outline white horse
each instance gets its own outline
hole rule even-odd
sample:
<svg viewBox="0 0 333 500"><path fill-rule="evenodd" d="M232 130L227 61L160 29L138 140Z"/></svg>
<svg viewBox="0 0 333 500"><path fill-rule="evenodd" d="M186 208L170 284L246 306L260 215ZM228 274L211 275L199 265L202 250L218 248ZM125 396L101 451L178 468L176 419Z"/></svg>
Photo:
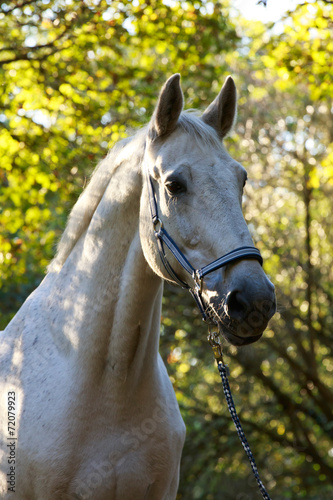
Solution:
<svg viewBox="0 0 333 500"><path fill-rule="evenodd" d="M222 144L222 139L232 128L236 112L236 90L232 77L227 79L220 93L200 118L195 113L182 113L183 98L178 75L174 75L164 84L151 123L131 138L121 141L98 166L89 184L72 210L67 227L60 241L57 254L40 286L31 294L0 337L1 450L0 495L1 499L34 500L166 500L175 498L179 479L179 464L185 436L185 428L167 372L158 351L163 280L172 280L161 259L151 218L149 181L152 187L159 215L166 229L188 260L198 268L241 246L254 247L241 210L242 191L246 180L245 169L229 156ZM244 257L204 277L201 295L205 307L219 324L221 332L232 344L241 345L255 341L260 337L275 309L274 289L257 260ZM182 281L189 282L189 276L170 251L165 249L168 261Z"/></svg>

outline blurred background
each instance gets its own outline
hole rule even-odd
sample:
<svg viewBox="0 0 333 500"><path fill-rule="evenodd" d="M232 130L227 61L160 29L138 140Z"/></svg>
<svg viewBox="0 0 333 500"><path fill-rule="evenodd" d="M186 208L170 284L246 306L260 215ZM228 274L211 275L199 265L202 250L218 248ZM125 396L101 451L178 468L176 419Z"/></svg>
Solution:
<svg viewBox="0 0 333 500"><path fill-rule="evenodd" d="M224 347L231 374L231 385L240 417L266 486L275 500L290 499L324 500L333 498L333 341L333 224L333 1L246 1L106 0L17 0L0 2L0 328L4 328L31 291L41 282L71 209L98 162L113 144L149 120L161 85L172 73L181 72L186 107L203 109L214 99L228 73L234 75L239 95L238 122L232 135L225 141L231 155L248 169L249 180L244 193L244 213L256 244L264 258L264 269L277 287L278 311L261 341L247 348ZM220 381L206 337L207 333L190 296L177 288L166 286L161 331L161 351L176 392L188 433L183 455L178 500L256 500L260 496L227 410Z"/></svg>

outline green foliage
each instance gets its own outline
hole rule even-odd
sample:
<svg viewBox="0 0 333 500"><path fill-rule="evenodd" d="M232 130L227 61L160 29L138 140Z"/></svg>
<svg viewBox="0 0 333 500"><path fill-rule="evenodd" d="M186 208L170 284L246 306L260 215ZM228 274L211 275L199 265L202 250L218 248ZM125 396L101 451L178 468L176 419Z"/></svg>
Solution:
<svg viewBox="0 0 333 500"><path fill-rule="evenodd" d="M30 291L37 286L54 251L54 244L63 228L69 211L96 163L114 143L126 135L126 131L147 121L152 111L159 89L168 73L180 71L188 83L189 103L195 105L208 98L216 65L223 66L223 52L233 47L236 39L235 31L224 14L227 10L217 1L213 13L207 13L204 1L186 5L174 1L170 7L161 1L143 2L90 1L78 2L51 0L25 1L20 2L2 2L0 8L0 75L1 79L0 148L1 163L0 224L0 273L2 312L1 327L5 325ZM193 78L199 70L202 75L200 79ZM227 35L227 44L221 34ZM207 51L212 39L214 43Z"/></svg>
<svg viewBox="0 0 333 500"><path fill-rule="evenodd" d="M227 144L232 155L249 169L249 179L244 198L244 212L255 241L264 256L265 269L277 287L279 310L261 342L241 350L225 345L234 398L265 483L276 500L300 498L325 500L331 497L333 481L332 366L333 240L330 218L333 208L333 117L332 109L333 5L323 0L301 5L287 17L280 35L261 24L230 18L227 2L127 1L96 1L23 0L0 3L0 275L1 327L3 327L42 278L68 214L96 163L116 141L149 119L160 86L171 73L180 71L188 107L205 107L216 94L228 72L235 75L239 92L239 124ZM219 377L206 338L207 332L190 297L180 290L166 287L160 345L188 429L182 464L179 499L253 499L259 497L224 401Z"/></svg>

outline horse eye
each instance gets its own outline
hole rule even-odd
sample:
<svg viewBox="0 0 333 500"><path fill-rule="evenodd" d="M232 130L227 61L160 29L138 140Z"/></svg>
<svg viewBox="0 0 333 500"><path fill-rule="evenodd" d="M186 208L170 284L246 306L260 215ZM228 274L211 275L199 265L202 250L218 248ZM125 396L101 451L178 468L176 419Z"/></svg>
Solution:
<svg viewBox="0 0 333 500"><path fill-rule="evenodd" d="M165 184L170 195L177 195L186 191L186 188L181 182L177 181L170 181Z"/></svg>

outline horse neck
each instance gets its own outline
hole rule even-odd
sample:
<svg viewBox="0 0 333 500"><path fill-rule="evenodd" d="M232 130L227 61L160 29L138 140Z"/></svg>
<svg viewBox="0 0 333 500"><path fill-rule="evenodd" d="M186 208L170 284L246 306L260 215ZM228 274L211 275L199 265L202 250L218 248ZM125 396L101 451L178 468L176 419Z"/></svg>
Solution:
<svg viewBox="0 0 333 500"><path fill-rule="evenodd" d="M142 252L139 232L139 208L142 185L142 179L138 166L139 158L127 158L123 150L124 158L113 172L107 187L91 219L89 226L79 239L69 254L58 273L51 273L54 277L52 289L49 293L49 310L53 311L50 324L57 325L52 335L64 353L77 354L76 361L81 369L81 377L99 378L108 374L113 379L125 381L130 371L137 379L143 369L148 372L155 367L157 362L162 294L162 282L151 270L146 262Z"/></svg>

